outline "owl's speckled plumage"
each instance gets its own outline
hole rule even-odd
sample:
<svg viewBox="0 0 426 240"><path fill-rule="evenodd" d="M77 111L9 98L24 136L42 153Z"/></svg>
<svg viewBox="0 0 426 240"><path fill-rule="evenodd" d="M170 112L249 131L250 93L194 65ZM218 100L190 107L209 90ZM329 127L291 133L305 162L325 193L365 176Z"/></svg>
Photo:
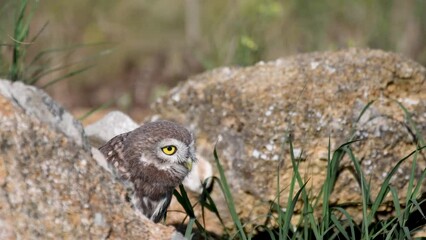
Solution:
<svg viewBox="0 0 426 240"><path fill-rule="evenodd" d="M171 200L174 188L180 184L189 172L195 158L194 141L192 134L185 128L175 123L167 121L158 121L147 123L132 131L116 136L99 149L105 156L109 165L115 176L126 184L132 192L132 200L133 206L154 222L159 222L164 217ZM163 149L168 146L172 146L176 147L176 152L171 155L166 154Z"/></svg>

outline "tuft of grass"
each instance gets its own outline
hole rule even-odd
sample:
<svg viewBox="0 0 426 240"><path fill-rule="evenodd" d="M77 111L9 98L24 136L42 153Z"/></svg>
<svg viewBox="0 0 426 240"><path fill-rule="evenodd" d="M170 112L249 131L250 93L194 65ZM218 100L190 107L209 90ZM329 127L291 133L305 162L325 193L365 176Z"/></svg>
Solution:
<svg viewBox="0 0 426 240"><path fill-rule="evenodd" d="M417 213L426 221L425 215L423 211L426 200L421 200L420 204L417 199L421 185L426 175L426 171L422 171L422 176L418 179L416 187L409 188L405 208L399 199L398 190L390 184L390 180L395 174L402 163L411 157L416 158L417 154L426 147L419 148L400 160L387 175L376 198L372 201L370 184L366 181L359 162L349 147L354 141L342 145L334 152L333 156L340 156L342 150L348 155L356 170L361 186L363 219L361 225L357 224L354 219L343 207L335 206L330 206L329 202L324 202L322 211L326 210L320 219L316 219L314 215L314 201L308 198L306 188L307 182L303 182L298 169L298 164L292 155L293 174L289 188L288 204L284 208L278 204L279 196L282 191L277 193L276 202L272 203L272 208L276 210L278 214L277 219L278 229L263 226L263 230L268 233L269 239L395 239L411 239L411 235L417 230L419 226L409 226L408 222L412 214ZM220 239L250 239L254 236L244 231L243 224L237 214L231 192L218 157L215 150L216 163L223 177L215 180L222 183L221 188L237 232L231 235L228 233ZM174 193L190 218L185 235L189 240L194 223L202 233L205 239L213 239L204 228L205 223L201 224L195 217L194 208L186 194L184 188L180 185L180 193ZM395 216L385 221L376 221L377 211L390 191L395 209ZM291 222L296 204L301 198L303 202L302 219L298 226L293 226ZM210 206L208 209L220 216L211 197L210 202L214 207ZM414 186L415 176L411 170L409 185ZM300 186L295 195L292 194L297 182ZM323 187L332 185L331 180L326 180ZM330 172L331 163L327 169ZM292 145L290 140L290 150ZM326 193L325 189L322 193Z"/></svg>
<svg viewBox="0 0 426 240"><path fill-rule="evenodd" d="M230 213L237 230L237 234L239 235L242 240L247 240L247 237L242 225L241 220L240 220L236 211L235 205L232 194L231 195L231 190L226 178L224 170L220 162L217 153L216 148L215 146L214 153L214 158L219 174L220 178L219 185L223 193Z"/></svg>
<svg viewBox="0 0 426 240"><path fill-rule="evenodd" d="M319 194L312 197L306 187L309 180L304 182L299 170L299 162L294 155L292 139L291 135L287 137L293 171L289 186L281 189L280 182L280 165L277 169L277 186L275 199L271 203L268 219L272 220L270 224L258 225L255 229L259 229L265 233L261 239L285 240L292 239L411 239L414 233L426 224L426 194L421 195L421 188L426 177L426 168L422 171L420 177L415 173L418 168L417 159L421 151L425 149L425 145L420 146L423 140L411 119L411 114L402 104L398 103L405 114L408 125L416 136L416 149L406 156L399 160L387 174L376 196L372 196L371 184L366 178L359 160L352 150L351 144L361 140L354 139L356 129L352 129L349 140L332 152L329 138L326 178ZM357 223L353 216L344 208L344 204L332 207L330 200L338 175L340 162L347 155L355 170L355 174L360 186L362 203L354 203L362 208L362 223ZM245 223L238 216L234 200L222 166L215 147L213 154L217 169L219 174L219 178L214 178L223 194L234 225L233 234L227 231L220 239L250 239L258 237L244 230ZM209 235L204 228L205 224L204 215L202 225L195 217L193 208L186 194L175 194L182 205L190 219L185 236L190 239L194 223L202 233L203 239L218 239ZM405 200L400 199L400 190L391 184L391 180L395 175L402 164L412 157L412 163ZM206 209L215 213L225 229L225 225L209 192L205 192L199 202ZM379 220L379 208L386 203L389 207L388 197L390 197L395 215L383 220ZM294 216L296 203L302 203L300 219L296 226L291 221ZM282 191L288 191L287 205L283 206L280 205ZM369 102L362 111L354 124L354 128L361 117L373 102ZM185 189L181 187L179 192L184 193ZM314 214L320 211L319 218ZM347 205L353 206L354 202ZM322 206L318 207L321 202Z"/></svg>
<svg viewBox="0 0 426 240"><path fill-rule="evenodd" d="M30 45L32 42L26 42L29 34L31 19L35 11L37 5L35 3L27 15L28 0L21 0L20 5L18 9L17 16L15 23L14 33L12 38L13 46L13 52L9 74L9 78L13 81L17 81L21 79L23 74L24 68L24 60L26 52L26 45Z"/></svg>
<svg viewBox="0 0 426 240"><path fill-rule="evenodd" d="M2 39L11 43L1 43L0 47L11 49L12 54L8 60L6 56L0 55L0 71L2 76L8 78L12 81L21 81L27 84L34 85L44 78L45 80L41 87L46 88L58 82L75 76L81 74L94 67L99 59L111 53L112 49L103 50L78 60L67 63L57 64L58 60L58 54L65 54L64 60L70 58L72 53L80 49L86 49L90 47L96 47L104 45L109 43L79 44L66 47L45 49L38 52L33 59L28 59L27 54L28 48L32 47L39 37L48 26L48 21L37 31L35 35L31 36L30 31L31 22L38 6L39 1L21 0L12 4L12 2L1 7L0 11L6 11L10 8L16 8L15 18L14 23L13 34L7 34L9 39ZM3 72L3 68L9 69Z"/></svg>

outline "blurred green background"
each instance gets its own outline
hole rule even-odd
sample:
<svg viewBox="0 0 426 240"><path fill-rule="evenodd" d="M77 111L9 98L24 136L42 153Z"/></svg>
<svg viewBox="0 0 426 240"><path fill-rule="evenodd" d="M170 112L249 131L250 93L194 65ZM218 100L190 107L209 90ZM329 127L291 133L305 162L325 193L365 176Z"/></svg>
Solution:
<svg viewBox="0 0 426 240"><path fill-rule="evenodd" d="M109 102L111 107L126 111L139 120L147 113L149 104L179 82L197 73L220 66L238 65L242 66L305 52L331 50L353 47L362 48L377 48L400 53L426 65L426 0L361 0L357 1L341 0L232 0L128 0L124 1L108 0L75 0L69 1L47 0L38 1L28 0L28 14L34 13L30 20L29 41L25 42L26 54L23 66L32 66L30 62L44 50L59 49L36 59L38 64L48 69L58 67L58 71L47 72L36 85L40 85L76 69L94 65L88 70L48 87L47 91L65 107L79 113ZM6 78L12 53L11 45L20 2L16 0L0 0L0 36L1 50L0 65L1 77ZM22 78L31 77L35 72L28 71ZM30 40L43 29L35 41Z"/></svg>

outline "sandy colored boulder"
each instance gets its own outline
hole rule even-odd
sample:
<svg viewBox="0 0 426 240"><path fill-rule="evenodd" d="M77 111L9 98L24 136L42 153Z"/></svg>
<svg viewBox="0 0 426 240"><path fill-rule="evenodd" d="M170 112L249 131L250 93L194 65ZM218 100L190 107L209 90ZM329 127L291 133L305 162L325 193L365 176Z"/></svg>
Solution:
<svg viewBox="0 0 426 240"><path fill-rule="evenodd" d="M114 180L109 173L100 167L91 156L90 151L82 143L87 144L80 124L67 114L65 121L69 122L64 124L64 118L58 117L68 113L41 91L33 87L1 80L0 89L12 89L6 94L1 91L0 98L0 232L0 239L162 239L181 239L181 235L172 227L154 223L143 217L138 216L125 199L126 192L122 185ZM14 94L15 86L32 94L19 97L30 102L32 97L41 96L44 101L24 106L20 104ZM35 113L42 109L48 111L43 114L43 119ZM55 125L57 119L61 124ZM69 130L73 135L65 133Z"/></svg>
<svg viewBox="0 0 426 240"><path fill-rule="evenodd" d="M325 178L328 139L333 150L350 139L352 127L356 129L354 138L362 140L351 147L360 161L367 179L371 181L374 197L389 170L402 158L415 149L419 139L415 137L416 129L406 121L404 112L394 100L400 101L411 113L413 122L422 138L426 137L426 71L424 67L402 56L377 50L358 50L353 49L334 52L303 54L267 62L261 62L253 66L242 68L220 68L191 78L174 89L154 105L161 118L175 119L193 127L203 155L213 163L213 145L218 141L218 153L232 188L239 213L245 222L262 223L263 219L258 217L266 213L269 206L268 201L276 199L277 168L281 166L280 183L283 188L288 186L292 175L292 168L289 156L288 135L293 134L294 153L300 160L300 171L313 195L318 194ZM346 156L342 163L340 173L333 194L332 203L360 202L361 197L360 188L354 177L352 164ZM411 157L401 166L392 182L403 199L412 161ZM418 155L417 177L426 166L425 153ZM227 212L222 195L218 192L215 197L223 213ZM356 120L365 106L372 100L375 101L356 125ZM281 197L285 205L288 192L284 190Z"/></svg>

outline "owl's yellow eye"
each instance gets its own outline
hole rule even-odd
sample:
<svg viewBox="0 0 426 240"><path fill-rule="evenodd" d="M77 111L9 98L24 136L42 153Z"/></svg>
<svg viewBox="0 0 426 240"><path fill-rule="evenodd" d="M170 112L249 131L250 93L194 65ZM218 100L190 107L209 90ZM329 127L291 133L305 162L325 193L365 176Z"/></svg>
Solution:
<svg viewBox="0 0 426 240"><path fill-rule="evenodd" d="M162 148L161 148L163 152L164 153L168 155L173 155L176 151L178 149L174 146L172 145L168 145L170 146L166 146Z"/></svg>

